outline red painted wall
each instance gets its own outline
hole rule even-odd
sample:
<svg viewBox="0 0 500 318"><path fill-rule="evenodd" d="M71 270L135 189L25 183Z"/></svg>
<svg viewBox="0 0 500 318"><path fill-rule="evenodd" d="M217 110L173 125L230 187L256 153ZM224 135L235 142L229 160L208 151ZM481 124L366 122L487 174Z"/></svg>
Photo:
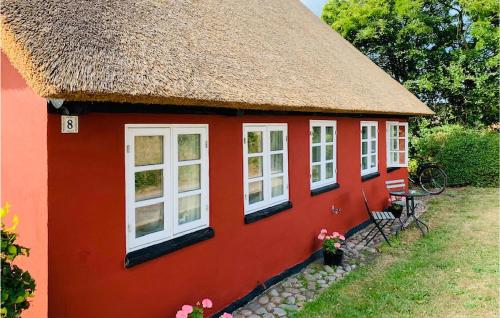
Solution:
<svg viewBox="0 0 500 318"><path fill-rule="evenodd" d="M47 271L48 261L47 246L48 240L47 225L47 120L46 101L35 94L27 85L15 68L11 64L2 52L1 61L1 176L0 201L3 205L7 201L12 205L11 214L7 218L9 223L14 213L20 217L20 223L17 229L20 244L31 248L31 254L29 258L21 257L16 261L19 266L28 270L35 279L37 284L34 298L29 309L23 313L23 317L47 317Z"/></svg>
<svg viewBox="0 0 500 318"><path fill-rule="evenodd" d="M209 297L215 302L213 313L246 294L263 281L304 260L320 246L316 236L321 228L343 232L368 219L361 200L360 159L360 119L327 117L338 120L338 180L341 188L311 198L309 180L309 119L328 119L306 116L242 116L154 114L107 114L91 113L80 117L79 134L60 134L60 117L50 113L48 121L49 185L49 287L49 317L172 317L181 305ZM125 242L124 125L133 123L209 123L210 161L210 225L215 229L215 237L129 269L124 269ZM290 199L294 208L248 225L243 222L242 126L243 122L288 122L289 148ZM362 183L374 208L380 208L386 200L385 120L379 120L379 169L381 177ZM391 172L390 179L406 177L406 168ZM332 204L343 209L341 215L333 215L330 211Z"/></svg>

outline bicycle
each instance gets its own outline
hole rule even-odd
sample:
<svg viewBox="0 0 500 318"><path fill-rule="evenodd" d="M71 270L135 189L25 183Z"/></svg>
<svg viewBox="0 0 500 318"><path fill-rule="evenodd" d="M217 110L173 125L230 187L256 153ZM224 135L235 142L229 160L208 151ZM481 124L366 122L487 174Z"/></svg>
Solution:
<svg viewBox="0 0 500 318"><path fill-rule="evenodd" d="M417 167L416 175L409 175L408 179L412 184L420 186L424 191L432 195L436 195L442 193L445 189L447 185L447 176L443 169L435 164L431 163L425 163Z"/></svg>

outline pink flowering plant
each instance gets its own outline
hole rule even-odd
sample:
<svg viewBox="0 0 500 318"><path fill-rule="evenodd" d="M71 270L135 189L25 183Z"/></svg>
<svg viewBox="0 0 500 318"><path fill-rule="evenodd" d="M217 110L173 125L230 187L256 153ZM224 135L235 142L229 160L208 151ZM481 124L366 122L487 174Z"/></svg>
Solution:
<svg viewBox="0 0 500 318"><path fill-rule="evenodd" d="M322 229L318 235L318 239L322 241L322 245L326 252L334 254L337 250L341 249L341 247L345 240L345 237L341 234L337 232L333 232L332 235L328 235L328 231L326 229Z"/></svg>
<svg viewBox="0 0 500 318"><path fill-rule="evenodd" d="M201 301L202 302L196 302L198 303L194 306L188 305L183 305L181 309L177 311L176 318L203 318L204 316L204 309L207 309L212 308L213 304L211 300L207 298L206 298ZM224 314L219 317L221 318L232 318L232 314L225 313Z"/></svg>

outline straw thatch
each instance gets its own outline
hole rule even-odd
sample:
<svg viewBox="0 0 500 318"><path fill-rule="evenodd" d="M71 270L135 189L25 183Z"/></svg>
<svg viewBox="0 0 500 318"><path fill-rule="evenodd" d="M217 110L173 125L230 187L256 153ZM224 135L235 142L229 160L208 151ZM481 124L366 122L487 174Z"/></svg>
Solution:
<svg viewBox="0 0 500 318"><path fill-rule="evenodd" d="M45 97L72 100L107 101L185 105L202 105L239 108L308 111L407 114L431 114L431 110L315 16L297 0L96 0L3 0L1 9L2 49L36 92Z"/></svg>

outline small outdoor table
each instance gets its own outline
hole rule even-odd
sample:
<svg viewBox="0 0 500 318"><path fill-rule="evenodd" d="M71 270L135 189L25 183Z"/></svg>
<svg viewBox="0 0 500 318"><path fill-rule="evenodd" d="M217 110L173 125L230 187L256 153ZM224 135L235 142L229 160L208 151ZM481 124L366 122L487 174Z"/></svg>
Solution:
<svg viewBox="0 0 500 318"><path fill-rule="evenodd" d="M421 191L412 190L407 191L394 191L389 193L390 195L400 197L404 197L406 202L406 207L408 219L411 217L413 217L417 226L422 233L422 235L429 231L428 225L418 218L415 214L415 197L423 197L429 194ZM425 226L425 231L423 230Z"/></svg>

